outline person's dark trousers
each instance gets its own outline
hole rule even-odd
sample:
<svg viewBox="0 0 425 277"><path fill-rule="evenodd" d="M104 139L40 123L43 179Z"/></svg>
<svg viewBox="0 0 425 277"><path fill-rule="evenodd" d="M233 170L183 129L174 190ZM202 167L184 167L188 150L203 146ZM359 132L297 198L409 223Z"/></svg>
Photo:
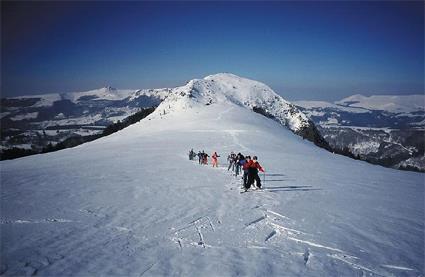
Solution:
<svg viewBox="0 0 425 277"><path fill-rule="evenodd" d="M245 189L249 189L253 184L255 180L256 171L258 171L254 168L248 168L247 175L247 182L245 184Z"/></svg>
<svg viewBox="0 0 425 277"><path fill-rule="evenodd" d="M238 176L241 169L241 166L238 164L236 164L236 170L235 175Z"/></svg>
<svg viewBox="0 0 425 277"><path fill-rule="evenodd" d="M248 176L248 171L246 170L244 170L243 177L243 182L245 188L247 182Z"/></svg>
<svg viewBox="0 0 425 277"><path fill-rule="evenodd" d="M257 172L254 177L256 182L256 186L259 188L261 188L261 180L258 174L258 172Z"/></svg>

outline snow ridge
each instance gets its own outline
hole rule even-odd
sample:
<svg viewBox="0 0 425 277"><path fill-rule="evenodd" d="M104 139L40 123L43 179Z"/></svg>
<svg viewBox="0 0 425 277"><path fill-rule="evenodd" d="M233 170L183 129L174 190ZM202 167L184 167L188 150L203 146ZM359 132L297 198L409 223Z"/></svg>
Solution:
<svg viewBox="0 0 425 277"><path fill-rule="evenodd" d="M157 108L157 113L166 113L174 111L181 111L197 105L202 105L221 104L227 102L259 112L278 121L296 133L310 127L313 123L309 120L305 114L298 110L295 106L284 99L276 93L268 86L260 82L244 78L228 73L217 73L219 74L209 75L202 79L194 79L190 81L184 86L172 89L170 94L164 102Z"/></svg>

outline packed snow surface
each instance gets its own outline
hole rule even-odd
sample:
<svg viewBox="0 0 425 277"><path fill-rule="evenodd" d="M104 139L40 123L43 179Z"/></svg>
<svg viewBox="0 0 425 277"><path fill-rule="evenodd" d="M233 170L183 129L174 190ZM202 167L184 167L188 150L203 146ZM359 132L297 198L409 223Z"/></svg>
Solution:
<svg viewBox="0 0 425 277"><path fill-rule="evenodd" d="M423 276L424 269L424 175L420 173L397 171L332 154L293 134L277 122L251 111L230 98L231 93L212 96L212 104L206 105L203 98L167 98L156 111L142 121L112 135L66 150L1 162L1 273L7 275L70 276L293 276ZM241 180L227 171L226 157L231 151L257 155L266 172L264 190L240 194ZM197 161L189 161L187 153L191 149L220 153L219 168L199 165ZM186 86L198 85L192 82Z"/></svg>

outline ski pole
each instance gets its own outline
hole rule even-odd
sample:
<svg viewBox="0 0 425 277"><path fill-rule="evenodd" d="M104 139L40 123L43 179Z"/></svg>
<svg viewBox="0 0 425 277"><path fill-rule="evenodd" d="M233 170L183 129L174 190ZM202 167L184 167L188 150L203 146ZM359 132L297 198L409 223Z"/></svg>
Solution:
<svg viewBox="0 0 425 277"><path fill-rule="evenodd" d="M265 188L265 172L263 172L263 185Z"/></svg>

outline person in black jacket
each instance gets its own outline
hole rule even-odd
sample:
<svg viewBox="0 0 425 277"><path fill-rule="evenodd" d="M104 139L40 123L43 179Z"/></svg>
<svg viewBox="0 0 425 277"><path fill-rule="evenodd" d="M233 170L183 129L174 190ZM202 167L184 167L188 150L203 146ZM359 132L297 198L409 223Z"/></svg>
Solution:
<svg viewBox="0 0 425 277"><path fill-rule="evenodd" d="M199 164L201 164L202 158L203 157L201 151L199 151L197 155L198 156L198 160Z"/></svg>
<svg viewBox="0 0 425 277"><path fill-rule="evenodd" d="M236 158L235 176L238 176L241 171L241 166L242 166L241 162L246 159L245 158L241 153L238 153L237 157Z"/></svg>

